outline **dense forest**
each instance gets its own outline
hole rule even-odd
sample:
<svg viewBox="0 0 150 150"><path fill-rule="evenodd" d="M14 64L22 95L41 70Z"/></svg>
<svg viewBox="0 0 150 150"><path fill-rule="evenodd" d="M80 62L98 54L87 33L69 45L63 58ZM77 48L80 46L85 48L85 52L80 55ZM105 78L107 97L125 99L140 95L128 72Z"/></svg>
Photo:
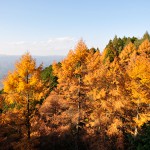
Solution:
<svg viewBox="0 0 150 150"><path fill-rule="evenodd" d="M102 52L97 48L88 48L82 39L79 41L74 49L70 51L64 60L58 63L54 62L50 67L43 68L42 65L36 66L36 60L28 53L24 54L16 64L14 71L8 73L7 77L3 79L4 88L0 93L0 149L4 150L13 149L24 150L28 149L39 150L37 149L60 150L146 150L150 149L150 74L150 36L147 31L142 38L132 37L127 37L119 38L115 35L114 39L110 40Z"/></svg>

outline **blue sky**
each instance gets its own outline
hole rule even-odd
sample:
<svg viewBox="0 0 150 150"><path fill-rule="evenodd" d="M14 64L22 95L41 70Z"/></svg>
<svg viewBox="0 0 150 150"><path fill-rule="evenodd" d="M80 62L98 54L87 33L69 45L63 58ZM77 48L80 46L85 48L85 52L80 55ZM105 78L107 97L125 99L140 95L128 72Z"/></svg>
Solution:
<svg viewBox="0 0 150 150"><path fill-rule="evenodd" d="M111 39L116 35L119 37L128 36L134 36L141 37L146 31L150 32L150 0L82 0L0 0L0 54L21 55L28 51L34 55L66 55L70 49L73 49L79 39L83 38L89 48L92 47L99 47L101 51L102 51L107 43Z"/></svg>

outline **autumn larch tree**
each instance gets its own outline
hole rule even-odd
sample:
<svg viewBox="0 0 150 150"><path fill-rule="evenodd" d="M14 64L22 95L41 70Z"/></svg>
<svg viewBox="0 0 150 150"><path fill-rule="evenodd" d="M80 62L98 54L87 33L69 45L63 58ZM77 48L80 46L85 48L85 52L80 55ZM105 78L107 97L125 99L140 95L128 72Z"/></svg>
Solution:
<svg viewBox="0 0 150 150"><path fill-rule="evenodd" d="M133 54L129 63L127 72L130 78L130 83L131 96L132 101L135 106L134 108L135 112L135 116L133 116L133 118L136 124L135 127L135 131L134 135L136 136L138 132L138 127L140 127L145 123L150 120L149 113L150 95L150 55L150 43L147 38L141 45L140 45L136 53Z"/></svg>
<svg viewBox="0 0 150 150"><path fill-rule="evenodd" d="M14 71L13 72L9 72L7 77L5 78L3 82L4 86L4 92L7 93L6 102L11 103L15 103L20 109L20 113L22 109L22 111L26 120L25 122L27 129L27 136L28 140L30 139L31 127L30 120L33 108L34 108L35 102L40 100L43 95L42 91L43 87L43 85L41 80L41 76L42 65L41 65L38 67L36 67L36 62L29 53L25 53L20 59L20 61L16 62Z"/></svg>
<svg viewBox="0 0 150 150"><path fill-rule="evenodd" d="M81 128L80 124L84 124L84 122L83 122L86 116L87 105L86 104L87 100L86 93L86 86L83 81L85 76L87 73L87 61L89 53L89 51L87 47L83 41L81 40L80 40L74 50L69 52L68 56L60 63L62 64L55 64L53 65L54 75L56 75L58 78L58 83L57 88L59 91L59 93L60 95L64 95L64 98L70 105L68 112L69 111L68 115L70 115L71 121L70 123L74 125L73 126L75 125L76 129L75 130L77 136L77 141L79 141L79 129L81 129ZM76 144L77 146L79 145L77 144Z"/></svg>

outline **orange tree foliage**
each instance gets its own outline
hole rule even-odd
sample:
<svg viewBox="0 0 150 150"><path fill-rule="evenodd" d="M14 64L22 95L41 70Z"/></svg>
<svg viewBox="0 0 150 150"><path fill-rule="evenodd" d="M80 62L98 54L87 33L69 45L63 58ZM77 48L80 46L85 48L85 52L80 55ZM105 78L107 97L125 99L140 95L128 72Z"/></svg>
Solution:
<svg viewBox="0 0 150 150"><path fill-rule="evenodd" d="M130 43L124 48L119 57L115 57L113 63L108 61L103 64L104 61L99 61L96 66L96 70L95 67L90 67L92 71L87 72L85 79L85 83L88 85L88 89L87 93L88 97L91 101L91 106L92 108L90 116L90 126L99 133L101 137L102 143L106 143L107 142L104 137L107 135L110 136L117 136L116 147L123 149L124 142L123 141L124 137L123 136L125 132L129 132L133 131L136 124L140 127L149 120L149 109L148 111L149 105L150 94L149 83L150 79L149 68L150 64L149 57L150 53L149 48L149 40L145 40L137 51L134 44ZM105 59L103 53L101 60ZM96 58L94 62L96 65ZM138 120L137 117L137 112L138 114Z"/></svg>
<svg viewBox="0 0 150 150"><path fill-rule="evenodd" d="M105 145L103 145L103 144L108 142L105 137L108 136L118 136L118 139L119 147L123 147L123 136L122 138L123 132L123 122L122 118L125 118L125 111L122 109L129 104L126 97L127 93L125 89L124 88L125 82L125 78L121 67L117 59L116 59L112 62L114 63L109 64L109 68L106 64L104 65L101 60L97 65L99 67L93 71L93 74L88 73L86 80L87 84L89 85L90 89L88 93L89 99L91 100L92 108L93 106L92 112L90 116L90 126L97 132L98 132L101 138L101 142L99 143L102 147L102 144L104 149Z"/></svg>
<svg viewBox="0 0 150 150"><path fill-rule="evenodd" d="M55 131L59 130L59 132L62 128L62 132L61 130L62 133L64 128L65 129L69 127L70 122L70 118L68 116L70 112L69 111L69 106L62 97L60 94L59 96L57 92L52 92L47 98L44 102L42 106L39 110L40 114L42 117L47 123L46 125L49 130L54 132Z"/></svg>
<svg viewBox="0 0 150 150"><path fill-rule="evenodd" d="M83 119L85 114L84 113L83 109L85 109L86 98L85 91L86 91L85 86L83 80L85 75L87 71L87 67L86 63L89 52L89 51L87 48L87 47L82 40L80 40L76 47L74 51L70 51L68 55L61 63L62 64L53 64L53 67L54 73L58 78L58 84L57 88L59 89L59 94L64 96L64 99L66 99L70 105L70 115L73 117L71 117L74 124L79 123L81 119Z"/></svg>
<svg viewBox="0 0 150 150"><path fill-rule="evenodd" d="M77 133L80 127L81 127L80 124L85 125L85 123L88 127L89 121L89 116L92 110L91 101L87 93L93 88L89 86L86 81L89 76L93 76L91 75L95 73L93 71L97 69L100 62L100 53L98 50L92 49L89 50L83 41L81 39L77 45L74 51L70 51L70 52L65 60L61 62L61 66L60 64L54 64L53 67L55 75L58 77L58 84L57 89L59 90L59 94L64 96L64 100L69 104L69 115L71 119L72 124L75 125L77 124Z"/></svg>
<svg viewBox="0 0 150 150"><path fill-rule="evenodd" d="M116 38L108 44L101 56L100 52L94 49L88 49L84 42L80 40L74 50L70 51L67 57L60 63L52 65L53 73L58 78L58 82L57 86L50 94L39 109L39 114L32 118L32 124L34 127L34 132L31 134L42 136L55 134L59 137L63 136L65 132L69 134L71 138L73 138L75 149L80 149L78 141L75 135L80 135L80 143L82 138L88 143L90 149L126 149L125 145L127 139L126 135L130 133L136 137L140 128L150 120L149 112L150 94L150 40L140 41L141 45L135 46L138 39L133 37L132 40L129 38L124 38L123 40ZM32 106L34 100L38 100L44 95L41 93L42 85L39 75L41 70L41 66L37 68L35 66L35 61L32 59L28 59L30 54L27 54L21 58L21 62L16 64L16 69L8 75L4 82L4 91L8 94L5 100L9 103L15 103L15 106L21 110L15 108L13 114L20 111L25 114L28 114L27 108L30 108L30 113ZM84 125L81 130L81 124ZM31 107L27 107L29 103ZM25 68L26 65L30 68Z"/></svg>
<svg viewBox="0 0 150 150"><path fill-rule="evenodd" d="M127 45L126 45L119 56L120 60L120 62L125 68L127 66L129 61L130 61L130 58L134 51L135 52L136 52L136 48L132 42L131 42Z"/></svg>
<svg viewBox="0 0 150 150"><path fill-rule="evenodd" d="M150 42L147 40L145 40L139 47L138 51L132 55L131 60L129 64L127 72L130 78L131 79L130 84L131 96L132 101L135 105L136 114L133 119L135 120L136 126L140 127L145 123L150 120L149 112L150 94L150 54ZM135 130L135 135L137 134L137 130Z"/></svg>
<svg viewBox="0 0 150 150"><path fill-rule="evenodd" d="M72 122L74 117L76 117L76 121L73 123L77 122L77 116L87 120L86 126L86 130L89 134L94 136L95 132L98 133L101 138L99 141L99 145L103 150L106 146L102 143L111 143L104 137L108 136L113 138L116 137L115 140L116 140L115 144L118 149L124 149L124 134L128 132L133 134L137 126L141 126L149 120L148 112L149 96L149 65L149 54L150 56L149 47L149 41L145 40L137 50L133 43L130 42L129 44L125 46L119 55L114 56L113 61L108 60L105 58L106 50L102 55L97 51L88 50L82 41L79 42L75 50L70 52L65 60L60 63L62 64L54 64L53 66L55 75L58 77L58 84L59 94L64 96L64 100L68 101L70 111L72 115ZM140 106L136 104L140 100ZM81 110L77 112L77 107ZM79 102L81 105L79 107Z"/></svg>
<svg viewBox="0 0 150 150"><path fill-rule="evenodd" d="M33 110L35 105L35 102L40 100L42 98L43 94L42 89L43 91L43 85L42 83L40 73L41 75L42 65L36 68L36 62L31 56L29 53L27 53L21 57L20 60L21 61L16 62L14 71L13 72L9 72L7 77L5 78L3 82L4 86L4 91L7 95L5 101L9 104L10 104L14 103L17 109L18 108L19 109L18 113L21 113L22 111L22 118L23 116L26 120L25 123L27 127L28 133L28 140L30 137L30 119L32 115Z"/></svg>

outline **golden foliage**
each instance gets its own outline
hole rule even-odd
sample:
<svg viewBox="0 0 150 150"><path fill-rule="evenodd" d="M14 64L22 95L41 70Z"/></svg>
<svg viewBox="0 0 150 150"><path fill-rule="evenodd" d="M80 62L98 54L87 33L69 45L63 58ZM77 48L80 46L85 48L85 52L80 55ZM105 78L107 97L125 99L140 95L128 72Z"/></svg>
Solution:
<svg viewBox="0 0 150 150"><path fill-rule="evenodd" d="M88 134L92 137L96 136L105 141L105 136L109 136L109 138L115 138L116 143L118 149L123 149L124 139L123 132L128 132L133 134L136 127L139 128L150 120L149 112L150 96L150 42L146 40L136 49L135 45L131 42L126 46L123 49L121 53L117 55L115 54L112 62L106 59L104 64L103 60L106 54L107 47L101 56L100 51L95 51L89 50L83 40L80 40L74 50L71 50L66 58L60 63L54 63L53 66L54 75L58 76L58 84L56 88L47 98L43 103L39 110L39 115L32 117L32 125L34 129L31 135L34 136L47 135L54 132L57 132L59 136L63 134L69 130L73 132L73 136L76 132L77 124L81 122L85 124L84 128ZM27 94L29 94L30 102L41 99L46 93L42 91L43 87L40 77L42 66L36 67L36 61L27 53L16 63L16 67L14 71L9 73L7 77L4 81L4 91L7 95L5 101L8 104L19 103L21 113L19 117L24 119L25 106L27 103ZM4 124L11 121L8 114L3 114L1 116L1 123ZM15 108L13 114L19 113Z"/></svg>
<svg viewBox="0 0 150 150"><path fill-rule="evenodd" d="M130 42L122 51L120 55L119 56L121 60L119 61L122 63L127 63L130 59L130 58L134 51L135 52L136 52L136 48L132 42Z"/></svg>
<svg viewBox="0 0 150 150"><path fill-rule="evenodd" d="M4 86L4 92L8 94L7 98L6 96L6 100L9 104L10 103L16 102L21 104L25 104L26 102L25 98L27 93L33 98L31 99L41 100L39 99L43 96L41 93L43 86L40 75L40 73L42 69L42 65L36 68L36 63L29 53L27 53L21 57L20 61L16 63L16 67L14 71L13 72L9 72L7 77L5 78L3 82Z"/></svg>
<svg viewBox="0 0 150 150"><path fill-rule="evenodd" d="M108 128L107 133L108 135L112 136L113 135L117 135L119 132L119 128L122 127L122 121L116 118L112 121L112 122Z"/></svg>

